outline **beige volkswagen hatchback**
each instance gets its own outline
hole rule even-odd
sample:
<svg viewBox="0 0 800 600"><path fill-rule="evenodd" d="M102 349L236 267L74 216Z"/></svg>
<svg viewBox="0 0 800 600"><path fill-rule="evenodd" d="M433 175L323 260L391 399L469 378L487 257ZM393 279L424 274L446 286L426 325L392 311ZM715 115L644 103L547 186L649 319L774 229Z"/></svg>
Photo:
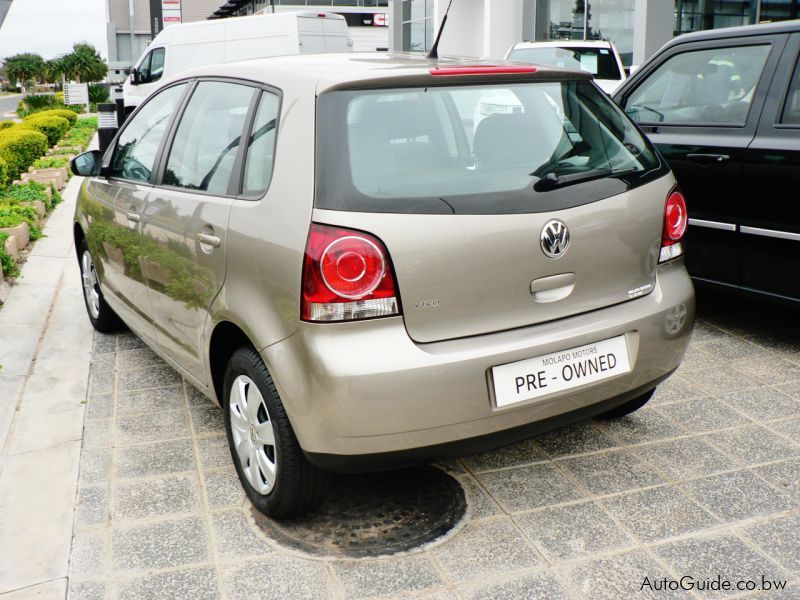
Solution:
<svg viewBox="0 0 800 600"><path fill-rule="evenodd" d="M382 469L481 451L594 415L619 416L640 408L678 366L687 347L694 318L694 293L681 259L687 207L665 162L625 115L582 73L527 65L428 59L401 55L353 54L277 58L199 69L165 84L133 113L106 154L91 151L74 159L73 170L84 177L73 228L90 321L101 332L126 324L185 378L222 405L233 461L250 500L264 513L280 519L312 509L324 496L326 472ZM514 95L519 101L498 111L492 97Z"/></svg>

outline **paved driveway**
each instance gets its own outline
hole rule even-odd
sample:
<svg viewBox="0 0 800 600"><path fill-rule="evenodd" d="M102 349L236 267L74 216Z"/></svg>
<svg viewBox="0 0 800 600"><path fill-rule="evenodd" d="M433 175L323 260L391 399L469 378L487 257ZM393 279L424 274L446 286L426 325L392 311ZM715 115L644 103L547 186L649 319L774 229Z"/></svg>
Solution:
<svg viewBox="0 0 800 600"><path fill-rule="evenodd" d="M19 94L15 95L5 96L0 97L0 121L11 119L17 116L10 113L15 113L17 107L23 96ZM6 114L10 115L7 118Z"/></svg>
<svg viewBox="0 0 800 600"><path fill-rule="evenodd" d="M800 598L800 328L796 314L760 304L729 302L705 295L690 351L678 373L660 387L651 404L634 415L614 422L588 422L503 449L443 466L461 482L468 500L467 517L443 540L402 556L354 560L314 556L284 547L256 526L229 458L220 410L201 397L130 334L96 337L81 463L76 528L70 570L70 598L349 598L374 596L444 598L599 598L743 595L743 591L657 591L658 586L683 577L735 582L790 581L788 590L765 598Z"/></svg>

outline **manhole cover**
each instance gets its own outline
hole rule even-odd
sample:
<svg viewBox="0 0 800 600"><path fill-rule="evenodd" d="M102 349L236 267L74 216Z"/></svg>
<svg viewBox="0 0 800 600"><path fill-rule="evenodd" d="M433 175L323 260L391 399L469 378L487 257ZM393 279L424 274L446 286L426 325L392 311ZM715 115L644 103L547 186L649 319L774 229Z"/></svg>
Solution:
<svg viewBox="0 0 800 600"><path fill-rule="evenodd" d="M318 555L359 557L391 554L410 550L430 542L450 531L465 516L466 502L463 489L455 479L438 468L423 466L396 471L356 475L338 475L334 477L327 499L317 511L304 517L278 522L268 518L252 508L256 524L272 539L295 548Z"/></svg>

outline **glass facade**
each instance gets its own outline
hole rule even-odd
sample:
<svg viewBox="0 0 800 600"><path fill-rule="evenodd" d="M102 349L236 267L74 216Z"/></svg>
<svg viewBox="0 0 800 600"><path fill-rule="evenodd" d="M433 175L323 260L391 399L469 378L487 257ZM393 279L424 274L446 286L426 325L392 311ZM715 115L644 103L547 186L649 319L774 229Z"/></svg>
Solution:
<svg viewBox="0 0 800 600"><path fill-rule="evenodd" d="M674 33L677 35L694 31L772 22L798 18L800 11L800 0L675 0L675 18Z"/></svg>
<svg viewBox="0 0 800 600"><path fill-rule="evenodd" d="M434 0L402 0L402 47L403 51L426 52L432 47L434 39Z"/></svg>

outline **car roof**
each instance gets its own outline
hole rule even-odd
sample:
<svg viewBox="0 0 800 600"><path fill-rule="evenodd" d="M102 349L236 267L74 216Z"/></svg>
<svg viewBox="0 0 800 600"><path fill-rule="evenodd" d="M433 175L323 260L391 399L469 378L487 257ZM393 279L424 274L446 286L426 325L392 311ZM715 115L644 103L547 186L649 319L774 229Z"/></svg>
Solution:
<svg viewBox="0 0 800 600"><path fill-rule="evenodd" d="M782 33L791 33L800 31L800 19L786 21L717 29L700 31L684 34L673 39L663 47L666 48L679 44L690 42L706 40L722 39L734 37L777 34Z"/></svg>
<svg viewBox="0 0 800 600"><path fill-rule="evenodd" d="M498 81L526 82L536 80L560 80L591 79L591 74L581 71L542 65L524 65L518 62L464 58L450 58L430 59L420 54L353 52L297 55L263 58L195 68L176 76L173 80L204 76L234 77L274 85L279 81L294 81L300 84L313 85L318 93L334 89L391 87L401 85L429 85L487 83L491 80ZM438 68L440 75L431 72ZM522 72L512 72L522 67ZM453 74L441 77L448 72Z"/></svg>
<svg viewBox="0 0 800 600"><path fill-rule="evenodd" d="M512 49L522 49L544 47L553 47L560 48L564 47L583 48L608 48L612 47L612 43L604 40L552 40L550 41L524 42L520 42L514 45Z"/></svg>

